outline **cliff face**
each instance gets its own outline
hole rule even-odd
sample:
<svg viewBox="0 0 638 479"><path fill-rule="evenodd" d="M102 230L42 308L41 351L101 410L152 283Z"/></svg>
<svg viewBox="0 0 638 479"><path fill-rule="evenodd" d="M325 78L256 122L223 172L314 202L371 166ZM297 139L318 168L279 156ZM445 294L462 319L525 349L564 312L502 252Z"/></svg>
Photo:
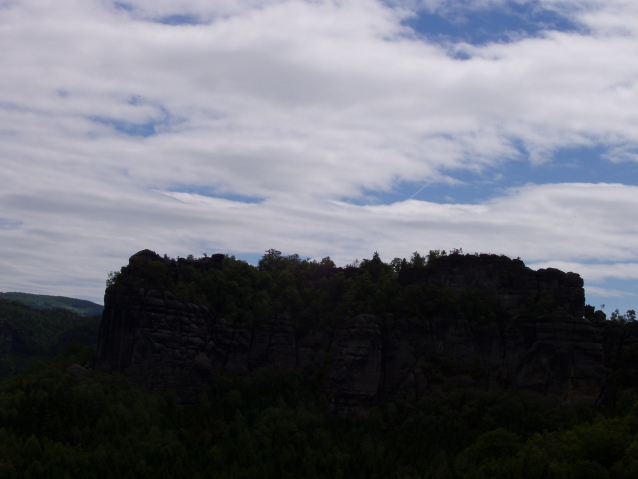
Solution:
<svg viewBox="0 0 638 479"><path fill-rule="evenodd" d="M415 270L399 277L400 283L431 282L454 289L477 288L499 301L514 319L507 322L475 321L457 313L419 321L408 318L384 319L368 313L335 322L333 326L293 329L293 318L283 315L253 326L219 318L207 307L179 303L171 293L154 289L107 289L104 312L99 334L96 367L104 370L121 372L135 382L155 390L175 389L185 401L195 401L199 390L215 375L230 372L247 375L269 366L279 370L296 370L319 379L319 387L328 398L334 411L350 415L364 415L376 401L402 394L407 398L418 399L424 395L457 387L512 388L525 395L554 402L597 402L605 382L601 334L583 318L584 300L583 282L578 275L554 270L533 271L519 262L495 257L461 257L429 269ZM526 310L542 301L548 301L557 306L554 311L531 320L516 319Z"/></svg>
<svg viewBox="0 0 638 479"><path fill-rule="evenodd" d="M576 273L567 273L551 268L535 271L525 266L523 261L495 255L452 255L425 267L410 269L399 273L399 282L404 285L425 282L447 287L457 291L475 288L482 290L485 294L497 300L503 308L516 316L531 309L541 301L551 302L556 307L560 306L575 317L584 317L585 297L582 278Z"/></svg>

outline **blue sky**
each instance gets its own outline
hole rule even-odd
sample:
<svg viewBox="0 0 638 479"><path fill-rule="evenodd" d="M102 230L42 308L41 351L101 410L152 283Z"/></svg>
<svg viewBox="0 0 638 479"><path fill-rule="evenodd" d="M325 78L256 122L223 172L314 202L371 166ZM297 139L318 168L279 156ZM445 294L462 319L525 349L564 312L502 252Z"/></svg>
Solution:
<svg viewBox="0 0 638 479"><path fill-rule="evenodd" d="M578 1L312 0L220 0L133 0L125 2L98 0L15 0L0 7L0 65L0 160L4 169L0 192L0 290L75 296L100 302L107 273L125 264L129 256L145 247L170 256L225 252L255 263L267 248L319 258L329 255L341 266L379 251L382 258L409 257L412 252L452 248L520 257L533 268L553 266L582 274L589 302L610 311L635 309L638 301L638 174L638 8L621 0L599 3Z"/></svg>
<svg viewBox="0 0 638 479"><path fill-rule="evenodd" d="M550 8L539 1L522 2L509 1L505 2L493 2L484 6L481 2L443 2L435 9L417 8L414 15L403 22L426 40L443 44L463 42L475 45L482 45L495 42L512 42L524 37L541 36L549 31L576 32L586 32L586 27L555 8Z"/></svg>

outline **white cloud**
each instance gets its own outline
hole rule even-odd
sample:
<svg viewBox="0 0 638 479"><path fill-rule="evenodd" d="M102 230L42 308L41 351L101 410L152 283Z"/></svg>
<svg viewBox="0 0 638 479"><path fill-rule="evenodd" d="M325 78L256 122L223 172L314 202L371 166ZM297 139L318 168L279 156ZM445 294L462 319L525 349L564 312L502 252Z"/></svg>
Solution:
<svg viewBox="0 0 638 479"><path fill-rule="evenodd" d="M151 20L157 20L176 15L198 15L203 21L245 13L255 9L264 8L278 3L282 3L286 0L217 0L213 2L205 0L133 0L119 2L107 1L103 2L108 8L127 13L136 18Z"/></svg>
<svg viewBox="0 0 638 479"><path fill-rule="evenodd" d="M511 142L518 139L537 161L545 161L556 148L598 142L622 144L625 152L637 143L634 74L635 41L622 37L607 39L559 33L515 43L466 48L475 56L464 63L448 57L443 48L404 38L398 15L371 1L311 3L297 2L280 3L202 26L178 28L109 16L108 12L52 13L40 18L33 11L9 21L23 27L19 37L25 40L5 52L3 64L14 65L2 81L7 103L57 122L96 117L139 123L157 121L168 135L146 141L149 150L160 149L167 153L152 156L157 167L138 175L151 186L192 181L191 172L203 165L224 183L265 196L273 190L296 192L296 182L280 182L281 177L306 176L302 192L314 195L345 196L357 188L390 188L394 181L437 179L440 168L482 168L520 155ZM131 163L138 150L122 137L109 148L122 163ZM105 133L106 126L87 123L72 133ZM182 168L171 168L170 180L164 177L175 155L182 157ZM343 170L336 183L332 172L335 163ZM10 111L7 118L15 129L16 111ZM9 39L16 40L16 27L11 28Z"/></svg>
<svg viewBox="0 0 638 479"><path fill-rule="evenodd" d="M638 204L638 187L619 185L558 184L554 185L529 185L500 198L477 205L447 205L411 200L391 205L361 206L336 202L302 202L269 200L250 205L189 194L167 194L134 192L116 186L107 192L91 192L90 184L82 194L76 194L73 202L44 191L40 199L25 195L3 195L2 202L23 224L7 230L0 230L5 270L22 270L18 276L31 292L43 280L42 290L54 287L67 293L80 283L96 297L104 287L100 281L109 271L120 267L132 253L147 247L172 256L218 252L262 252L271 247L312 257L330 256L339 264L350 263L354 258L370 257L375 250L387 261L396 256L407 257L415 250L462 248L467 252L502 253L532 261L547 258L565 258L573 260L560 269L580 271L588 281L594 268L587 264L571 269L574 259L603 258L619 261L633 261L631 273L624 272L621 265L610 266L605 277L634 277L638 252L635 228L630 221ZM3 276L0 290L15 289L16 276ZM611 216L605 205L615 212ZM533 267L546 266L536 262Z"/></svg>
<svg viewBox="0 0 638 479"><path fill-rule="evenodd" d="M71 294L81 286L84 295L97 296L109 270L118 268L133 252L147 247L173 255L216 251L259 252L271 247L312 256L330 255L343 264L378 250L384 258L409 255L415 249L463 247L465 251L500 252L533 261L636 263L638 256L634 215L638 194L635 186L595 184L528 185L479 204L443 205L412 200L390 205L352 206L341 201L371 191L389 191L401 182L453 182L450 171L477 171L526 158L522 148L538 163L550 161L557 148L603 144L613 161L635 161L638 144L638 41L638 13L631 3L613 2L569 13L590 27L592 34L550 32L539 37L482 46L460 45L472 58L462 61L449 57L449 47L420 41L401 21L410 13L372 0L316 1L130 1L128 11L103 0L24 1L0 8L0 158L4 181L0 188L1 224L0 263L5 273L0 288ZM262 199L262 203L247 205L195 195L203 190ZM205 24L177 26L159 24L156 20L173 15L195 15ZM136 127L158 133L144 138L116 130Z"/></svg>
<svg viewBox="0 0 638 479"><path fill-rule="evenodd" d="M611 289L602 288L590 286L586 288L587 292L592 294L594 296L604 297L617 298L632 297L637 295L631 292L624 291Z"/></svg>

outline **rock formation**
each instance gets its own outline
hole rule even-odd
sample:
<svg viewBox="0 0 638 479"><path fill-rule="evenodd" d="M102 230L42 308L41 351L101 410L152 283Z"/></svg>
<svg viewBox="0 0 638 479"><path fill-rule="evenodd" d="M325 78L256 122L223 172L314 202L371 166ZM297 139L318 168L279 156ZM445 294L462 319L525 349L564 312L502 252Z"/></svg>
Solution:
<svg viewBox="0 0 638 479"><path fill-rule="evenodd" d="M560 306L573 316L584 317L585 297L582 278L576 273L566 273L553 268L542 269L535 271L525 266L523 261L495 255L451 255L428 266L401 271L399 281L404 285L422 282L427 282L457 290L476 288L483 290L485 294L498 300L505 309L516 315L532 308L542 297Z"/></svg>
<svg viewBox="0 0 638 479"><path fill-rule="evenodd" d="M105 295L105 308L99 334L96 368L122 373L136 383L154 390L174 389L186 402L195 401L199 393L215 375L229 373L250 375L267 366L280 370L296 370L319 379L320 388L329 400L334 411L350 415L364 415L376 401L395 397L398 393L414 400L433 392L459 387L470 387L486 389L511 388L527 396L557 403L572 402L596 403L603 389L605 376L601 333L583 318L584 304L583 282L579 275L551 269L532 271L520 261L492 255L460 256L436 262L436 267L416 268L398 277L402 285L429 282L457 290L476 288L497 301L511 316L511 321L475 321L457 313L422 321L407 317L388 319L365 313L329 326L293 329L293 318L283 315L252 325L228 321L202 305L179 303L171 293L151 288L108 288ZM529 319L524 315L538 305L540 300L556 306L553 312ZM221 267L221 259L213 257L207 267ZM151 252L140 252L152 261L160 257Z"/></svg>

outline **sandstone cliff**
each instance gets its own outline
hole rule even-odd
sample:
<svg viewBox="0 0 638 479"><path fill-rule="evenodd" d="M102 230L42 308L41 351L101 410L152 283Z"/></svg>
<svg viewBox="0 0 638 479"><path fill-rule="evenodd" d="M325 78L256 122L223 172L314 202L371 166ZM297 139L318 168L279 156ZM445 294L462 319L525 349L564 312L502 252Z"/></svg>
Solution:
<svg viewBox="0 0 638 479"><path fill-rule="evenodd" d="M452 290L477 289L480 294L497 301L508 315L507 320L478 318L456 312L442 313L429 319L363 314L340 318L327 325L299 325L291 315L281 314L256 322L230 321L203 304L181 303L170 292L150 287L109 287L105 295L105 308L99 333L96 367L106 371L118 371L139 384L155 390L173 389L186 401L195 401L198 393L214 375L228 373L250 375L266 366L281 370L297 370L316 379L318 388L327 396L334 411L351 415L364 415L375 402L400 395L417 400L424 395L457 387L493 388L511 388L527 396L555 402L576 402L595 403L600 397L605 381L602 336L584 317L584 284L578 275L552 269L532 271L520 261L492 255L470 256L454 255L425 268L414 268L399 274L398 281L404 288L411 284L432 283ZM179 265L145 250L131 259L165 262L175 278ZM214 257L198 264L198 268L222 268L222 259ZM551 307L551 312L530 318L542 305Z"/></svg>

